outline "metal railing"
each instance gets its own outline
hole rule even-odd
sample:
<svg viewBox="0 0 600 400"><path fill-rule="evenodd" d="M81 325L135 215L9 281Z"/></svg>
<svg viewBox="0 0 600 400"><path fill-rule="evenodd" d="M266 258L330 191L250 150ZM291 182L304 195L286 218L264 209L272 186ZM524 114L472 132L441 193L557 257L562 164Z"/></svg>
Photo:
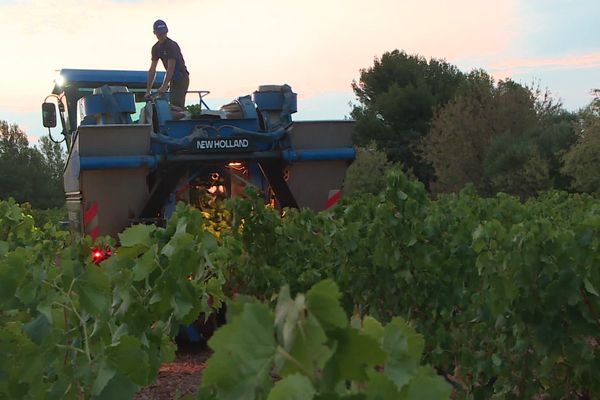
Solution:
<svg viewBox="0 0 600 400"><path fill-rule="evenodd" d="M210 91L205 90L202 90L198 91L188 91L185 93L197 93L199 96L199 102L202 110L202 104L207 110L211 110L210 109L204 100L204 97L211 93L210 92Z"/></svg>

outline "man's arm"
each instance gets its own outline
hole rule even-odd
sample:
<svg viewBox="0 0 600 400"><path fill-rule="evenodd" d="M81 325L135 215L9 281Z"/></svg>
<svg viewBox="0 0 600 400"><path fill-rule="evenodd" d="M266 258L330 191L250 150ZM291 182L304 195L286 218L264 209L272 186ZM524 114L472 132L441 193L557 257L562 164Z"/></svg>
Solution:
<svg viewBox="0 0 600 400"><path fill-rule="evenodd" d="M168 59L167 69L165 78L161 86L158 91L161 95L168 91L169 85L171 81L175 69L176 61L175 59Z"/></svg>
<svg viewBox="0 0 600 400"><path fill-rule="evenodd" d="M152 60L151 65L148 71L147 81L146 96L149 96L155 79L156 70L157 62L158 64L158 59L154 60Z"/></svg>

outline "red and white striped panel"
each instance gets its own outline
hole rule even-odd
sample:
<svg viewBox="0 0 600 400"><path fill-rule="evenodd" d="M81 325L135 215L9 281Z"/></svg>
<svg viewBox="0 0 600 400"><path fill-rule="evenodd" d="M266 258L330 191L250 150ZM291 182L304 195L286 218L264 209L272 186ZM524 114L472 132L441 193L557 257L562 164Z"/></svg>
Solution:
<svg viewBox="0 0 600 400"><path fill-rule="evenodd" d="M98 237L99 231L98 208L98 203L93 201L85 212L83 217L84 227L84 233L91 236L94 241Z"/></svg>
<svg viewBox="0 0 600 400"><path fill-rule="evenodd" d="M341 197L341 190L337 189L335 190L330 190L329 193L326 205L326 209L328 209L332 207L338 202Z"/></svg>

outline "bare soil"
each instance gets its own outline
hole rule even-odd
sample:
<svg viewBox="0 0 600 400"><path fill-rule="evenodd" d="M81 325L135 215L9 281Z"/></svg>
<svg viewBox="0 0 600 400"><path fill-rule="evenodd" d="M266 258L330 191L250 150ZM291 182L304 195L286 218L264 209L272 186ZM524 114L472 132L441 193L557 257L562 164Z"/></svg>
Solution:
<svg viewBox="0 0 600 400"><path fill-rule="evenodd" d="M170 400L186 395L196 396L201 381L201 372L206 366L206 362L212 353L210 349L204 345L182 347L180 345L174 362L161 364L157 380L152 384L139 391L134 398L136 400Z"/></svg>

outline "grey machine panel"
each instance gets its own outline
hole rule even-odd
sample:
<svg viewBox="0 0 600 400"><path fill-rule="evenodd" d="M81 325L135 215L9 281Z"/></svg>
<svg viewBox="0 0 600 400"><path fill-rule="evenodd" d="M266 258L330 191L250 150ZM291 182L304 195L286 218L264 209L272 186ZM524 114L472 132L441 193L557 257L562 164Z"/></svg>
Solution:
<svg viewBox="0 0 600 400"><path fill-rule="evenodd" d="M145 155L149 154L150 144L151 125L113 125L79 126L78 133L77 137L79 153L81 157L92 156L116 156Z"/></svg>
<svg viewBox="0 0 600 400"><path fill-rule="evenodd" d="M350 161L340 160L338 161L303 161L293 163L289 169L288 185L300 207L308 207L317 211L324 210L329 197L338 190L342 190L346 171ZM306 121L294 122L290 135L293 150L327 149L352 147L352 137L355 121Z"/></svg>
<svg viewBox="0 0 600 400"><path fill-rule="evenodd" d="M140 156L149 154L150 144L151 125L98 125L96 126L80 126L69 156L65 170L65 188L69 218L73 229L85 234L96 228L99 235L110 235L114 237L128 225L131 218L135 218L141 211L149 196L146 179L149 172L147 167L132 168L80 170L80 157L119 156ZM84 217L87 211L93 208L94 203L98 216L86 224Z"/></svg>
<svg viewBox="0 0 600 400"><path fill-rule="evenodd" d="M130 169L92 170L82 172L81 185L83 200L84 210L88 209L93 202L97 202L98 225L99 235L110 235L114 237L130 224L130 220L136 218L142 210L149 196L146 178L149 172L147 168L133 168Z"/></svg>

